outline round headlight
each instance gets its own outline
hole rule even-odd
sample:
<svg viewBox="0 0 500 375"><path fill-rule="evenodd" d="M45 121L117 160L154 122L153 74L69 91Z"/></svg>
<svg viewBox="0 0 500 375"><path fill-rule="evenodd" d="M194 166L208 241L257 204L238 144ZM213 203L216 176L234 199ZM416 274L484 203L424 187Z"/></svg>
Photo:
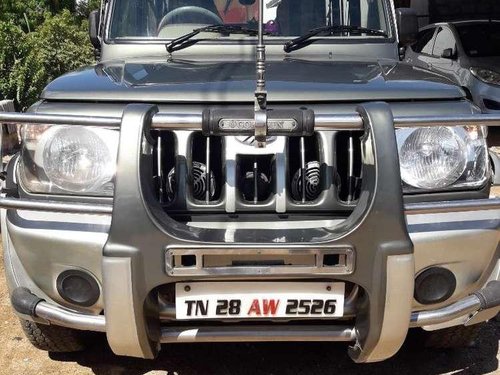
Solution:
<svg viewBox="0 0 500 375"><path fill-rule="evenodd" d="M102 136L98 134L98 130L81 127L58 127L52 131L44 146L43 153L43 164L46 175L54 185L62 189L75 192L91 191L99 188L113 178L116 162Z"/></svg>
<svg viewBox="0 0 500 375"><path fill-rule="evenodd" d="M467 149L464 142L453 129L446 127L433 127L431 128L419 128L403 135L404 131L398 134L398 138L401 169L401 177L405 183L416 188L427 189L436 189L448 187L457 181L463 174L466 166L467 158Z"/></svg>

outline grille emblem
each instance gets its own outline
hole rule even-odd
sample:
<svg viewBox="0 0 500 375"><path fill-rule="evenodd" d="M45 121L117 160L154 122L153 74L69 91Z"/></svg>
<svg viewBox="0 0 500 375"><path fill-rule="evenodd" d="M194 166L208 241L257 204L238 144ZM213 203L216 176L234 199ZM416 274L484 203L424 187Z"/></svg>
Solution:
<svg viewBox="0 0 500 375"><path fill-rule="evenodd" d="M219 129L226 131L233 131L254 130L256 124L255 120L249 119L221 119L219 122ZM275 130L292 131L296 129L298 125L295 119L267 119L268 130Z"/></svg>

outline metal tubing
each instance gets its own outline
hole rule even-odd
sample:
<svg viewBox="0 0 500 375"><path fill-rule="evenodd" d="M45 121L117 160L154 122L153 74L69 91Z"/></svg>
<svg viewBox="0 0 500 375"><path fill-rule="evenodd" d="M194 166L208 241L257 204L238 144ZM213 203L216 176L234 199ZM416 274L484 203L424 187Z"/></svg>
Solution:
<svg viewBox="0 0 500 375"><path fill-rule="evenodd" d="M151 126L153 129L166 130L171 130L202 131L202 113L191 113L187 114L175 113L158 113L153 117Z"/></svg>
<svg viewBox="0 0 500 375"><path fill-rule="evenodd" d="M283 341L294 342L351 342L356 340L356 331L354 327L344 326L325 325L317 326L289 326L269 325L267 326L244 326L236 327L216 326L212 327L206 326L202 326L193 328L179 327L163 327L161 330L161 343L186 343L219 342L278 342Z"/></svg>
<svg viewBox="0 0 500 375"><path fill-rule="evenodd" d="M80 330L84 330L100 332L106 332L106 320L104 315L90 315L77 313L67 309L52 305L46 302L41 302L36 305L35 312L36 316L56 325Z"/></svg>
<svg viewBox="0 0 500 375"><path fill-rule="evenodd" d="M85 214L106 215L111 215L113 210L112 204L100 204L74 203L65 202L45 201L4 197L0 197L0 208L39 211ZM431 202L427 203L413 203L405 205L405 211L406 215L434 214L440 213L461 212L467 212L489 210L500 210L500 198L493 198L489 199L468 200L460 201Z"/></svg>
<svg viewBox="0 0 500 375"><path fill-rule="evenodd" d="M479 310L481 306L481 302L477 296L471 295L449 306L436 310L416 312L411 313L410 327L418 327L443 323L458 318L467 314L472 314Z"/></svg>
<svg viewBox="0 0 500 375"><path fill-rule="evenodd" d="M478 114L475 115L472 114L468 115L444 116L407 117L396 117L394 120L395 127L400 128L424 127L441 126L466 126L479 125L493 127L500 126L500 115Z"/></svg>
<svg viewBox="0 0 500 375"><path fill-rule="evenodd" d="M1 112L0 117L0 123L20 123L50 125L76 125L118 128L121 123L121 118L115 117L82 116L66 115L57 115L22 113L13 113ZM488 114L471 114L470 115L440 116L408 117L394 117L394 124L396 128L445 126L464 126L479 125L493 127L500 126L500 116ZM152 129L202 131L202 113L157 113L152 120ZM315 114L315 131L321 131L364 130L363 120L358 113L350 114Z"/></svg>
<svg viewBox="0 0 500 375"><path fill-rule="evenodd" d="M0 208L9 209L13 209L35 211L42 211L66 213L88 214L103 215L111 215L113 210L112 205L97 204L75 203L64 202L44 201L4 197L0 197Z"/></svg>
<svg viewBox="0 0 500 375"><path fill-rule="evenodd" d="M74 125L89 126L113 128L119 128L121 123L121 118L111 117L82 116L64 115L30 114L32 113L0 113L0 123L13 123L17 124L19 123L39 125Z"/></svg>
<svg viewBox="0 0 500 375"><path fill-rule="evenodd" d="M363 130L364 126L363 120L359 114L352 113L354 114L339 115L321 114L315 114L315 131L343 131Z"/></svg>
<svg viewBox="0 0 500 375"><path fill-rule="evenodd" d="M458 201L433 202L425 203L413 203L405 205L405 211L406 215L435 214L439 213L462 212L468 212L488 210L500 210L500 198L493 198L489 199L468 200Z"/></svg>

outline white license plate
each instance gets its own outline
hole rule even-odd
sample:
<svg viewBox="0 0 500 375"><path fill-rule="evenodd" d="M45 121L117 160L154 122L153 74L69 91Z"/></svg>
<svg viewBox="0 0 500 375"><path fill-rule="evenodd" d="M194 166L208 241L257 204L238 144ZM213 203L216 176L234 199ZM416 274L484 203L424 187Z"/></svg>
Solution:
<svg viewBox="0 0 500 375"><path fill-rule="evenodd" d="M208 319L264 319L273 318L302 319L306 318L313 319L335 318L343 316L345 283L314 282L202 282L198 283L176 283L176 319L181 320Z"/></svg>

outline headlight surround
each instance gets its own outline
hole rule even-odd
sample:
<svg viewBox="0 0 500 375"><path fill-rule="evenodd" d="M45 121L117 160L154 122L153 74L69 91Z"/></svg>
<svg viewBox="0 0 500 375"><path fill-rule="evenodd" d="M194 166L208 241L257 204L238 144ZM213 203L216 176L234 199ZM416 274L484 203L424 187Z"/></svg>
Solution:
<svg viewBox="0 0 500 375"><path fill-rule="evenodd" d="M489 176L489 167L486 141L483 128L473 126L469 127L428 127L404 129L398 129L396 133L400 160L401 174L404 192L415 192L436 191L479 188L485 185Z"/></svg>
<svg viewBox="0 0 500 375"><path fill-rule="evenodd" d="M473 67L469 69L473 75L480 80L485 83L490 84L500 85L500 73L489 69L476 67Z"/></svg>
<svg viewBox="0 0 500 375"><path fill-rule="evenodd" d="M119 131L85 126L54 126L24 125L23 130L23 137L22 160L20 164L19 173L20 180L24 188L31 193L42 193L99 196L112 196L114 189L114 179L119 137Z"/></svg>

